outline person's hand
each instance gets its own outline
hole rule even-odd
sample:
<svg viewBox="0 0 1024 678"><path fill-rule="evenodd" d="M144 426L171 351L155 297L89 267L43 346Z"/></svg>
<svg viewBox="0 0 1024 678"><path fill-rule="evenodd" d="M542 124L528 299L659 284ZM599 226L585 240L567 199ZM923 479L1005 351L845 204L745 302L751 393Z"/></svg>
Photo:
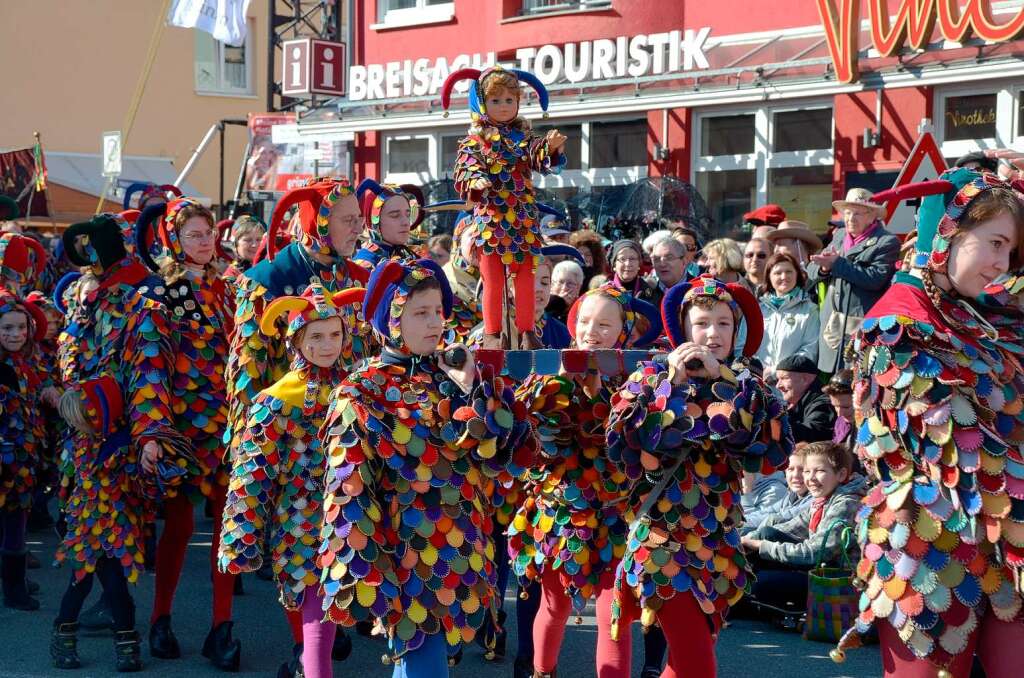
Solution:
<svg viewBox="0 0 1024 678"><path fill-rule="evenodd" d="M668 365L674 369L672 377L673 384L678 385L683 383L690 377L705 377L714 378L720 374L720 363L709 348L690 342L685 342L670 353L668 357ZM691 363L691 367L686 367L692 360L700 363L699 367Z"/></svg>
<svg viewBox="0 0 1024 678"><path fill-rule="evenodd" d="M492 187L492 183L488 178L484 177L479 177L470 182L470 189L477 191L483 191L488 189Z"/></svg>
<svg viewBox="0 0 1024 678"><path fill-rule="evenodd" d="M548 131L545 137L550 153L554 154L560 151L567 139L567 137L555 129Z"/></svg>
<svg viewBox="0 0 1024 678"><path fill-rule="evenodd" d="M142 453L141 462L143 469L149 473L156 473L157 463L163 456L163 452L158 443L154 441L149 441L144 445Z"/></svg>
<svg viewBox="0 0 1024 678"><path fill-rule="evenodd" d="M59 402L60 394L56 388L52 386L47 386L41 393L41 399L44 403L53 408L56 408Z"/></svg>
<svg viewBox="0 0 1024 678"><path fill-rule="evenodd" d="M474 381L476 376L476 366L475 359L471 350L465 344L457 343L450 346L446 347L445 352L455 349L462 348L466 353L466 360L460 368L446 363L443 354L438 363L441 368L449 378L459 386L462 391L466 394L470 393Z"/></svg>
<svg viewBox="0 0 1024 678"><path fill-rule="evenodd" d="M759 550L762 540L749 537L750 536L741 536L741 545L749 551L755 552Z"/></svg>
<svg viewBox="0 0 1024 678"><path fill-rule="evenodd" d="M834 263L840 256L838 252L830 248L819 253L810 256L810 261L819 265L823 272L830 270Z"/></svg>

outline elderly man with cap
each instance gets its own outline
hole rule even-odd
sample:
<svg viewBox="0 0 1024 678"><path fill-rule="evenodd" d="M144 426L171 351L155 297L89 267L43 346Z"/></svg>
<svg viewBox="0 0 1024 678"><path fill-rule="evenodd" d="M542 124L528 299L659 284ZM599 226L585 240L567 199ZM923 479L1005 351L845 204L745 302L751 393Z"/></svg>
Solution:
<svg viewBox="0 0 1024 678"><path fill-rule="evenodd" d="M844 227L835 231L830 248L811 256L807 271L809 280L812 285L822 282L827 286L821 312L822 341L819 346L818 368L828 374L833 374L843 366L843 348L848 337L857 331L863 317L881 296L891 282L899 254L900 240L884 228L885 207L872 201L872 194L865 189L855 188L848 192L845 200L834 201L833 205L843 217Z"/></svg>
<svg viewBox="0 0 1024 678"><path fill-rule="evenodd" d="M817 378L817 368L813 361L805 355L797 354L782 359L775 368L776 384L786 404L795 442L810 442L827 441L832 439L835 414L828 397L823 392Z"/></svg>

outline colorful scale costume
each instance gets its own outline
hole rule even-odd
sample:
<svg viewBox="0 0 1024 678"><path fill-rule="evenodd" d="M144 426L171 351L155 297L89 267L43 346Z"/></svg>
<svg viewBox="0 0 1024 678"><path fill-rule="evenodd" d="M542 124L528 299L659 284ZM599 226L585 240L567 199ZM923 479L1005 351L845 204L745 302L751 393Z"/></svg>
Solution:
<svg viewBox="0 0 1024 678"><path fill-rule="evenodd" d="M1022 573L1024 569L1024 409L1024 347L1019 316L1005 309L940 293L938 299L926 291L923 281L931 272L944 272L951 242L971 201L994 187L1006 187L994 176L961 169L942 176L942 180L910 188L922 199L916 249L910 267L898 272L895 283L872 309L854 340L855 374L854 405L858 426L855 450L881 481L869 493L858 516L858 535L862 550L856 582L862 589L856 627L840 642L840 648L858 645L856 633L865 632L876 620L887 622L916 657L948 669L966 649L987 608L1000 620L1022 622Z"/></svg>
<svg viewBox="0 0 1024 678"><path fill-rule="evenodd" d="M430 636L443 635L451 652L473 637L495 607L495 551L491 540L493 480L509 462L528 467L532 438L523 407L515 403L511 389L503 379L486 373L477 377L467 395L448 377L436 355L412 356L398 332L401 313L411 289L430 276L441 283L446 314L451 310L451 294L440 268L425 259L409 266L390 261L376 268L369 282L365 307L385 348L383 354L347 377L340 386L325 426L329 463L320 561L327 618L345 626L376 617L386 626L396 656L418 650Z"/></svg>
<svg viewBox="0 0 1024 678"><path fill-rule="evenodd" d="M353 256L353 260L371 272L383 260L395 258L400 259L416 258L415 252L405 243L398 244L386 242L380 230L381 215L385 202L392 197L401 196L408 201L410 212L410 231L421 224L426 215L423 207L425 203L422 191L418 186L408 184L400 185L388 184L382 185L370 179L364 179L360 184L356 193L360 201L368 232L370 237Z"/></svg>

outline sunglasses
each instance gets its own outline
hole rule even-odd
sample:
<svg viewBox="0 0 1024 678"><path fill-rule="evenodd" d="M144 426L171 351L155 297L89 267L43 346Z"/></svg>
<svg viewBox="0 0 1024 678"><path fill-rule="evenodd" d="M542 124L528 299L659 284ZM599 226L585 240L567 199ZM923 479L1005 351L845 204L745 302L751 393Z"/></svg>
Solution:
<svg viewBox="0 0 1024 678"><path fill-rule="evenodd" d="M768 254L761 252L756 253L745 253L744 256L746 258L752 258L756 257L758 259L766 259Z"/></svg>

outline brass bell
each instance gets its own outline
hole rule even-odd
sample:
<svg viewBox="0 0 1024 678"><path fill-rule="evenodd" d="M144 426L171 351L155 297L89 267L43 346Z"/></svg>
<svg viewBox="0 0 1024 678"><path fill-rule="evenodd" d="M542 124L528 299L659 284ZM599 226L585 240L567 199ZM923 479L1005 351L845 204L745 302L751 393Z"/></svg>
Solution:
<svg viewBox="0 0 1024 678"><path fill-rule="evenodd" d="M444 118L448 118L449 116L449 111L445 110L442 117Z"/></svg>
<svg viewBox="0 0 1024 678"><path fill-rule="evenodd" d="M865 590L867 586L867 582L859 577L852 577L851 584L856 590L861 591Z"/></svg>
<svg viewBox="0 0 1024 678"><path fill-rule="evenodd" d="M391 657L389 655L385 654L381 656L381 663L386 666L390 666L393 662Z"/></svg>
<svg viewBox="0 0 1024 678"><path fill-rule="evenodd" d="M953 678L952 674L948 669L943 668L938 670L937 678Z"/></svg>
<svg viewBox="0 0 1024 678"><path fill-rule="evenodd" d="M577 615L575 620L575 624L578 626L582 625L583 621L582 616Z"/></svg>
<svg viewBox="0 0 1024 678"><path fill-rule="evenodd" d="M520 600L524 600L524 601L529 599L529 595L527 591L526 590L522 590L519 594L519 596Z"/></svg>
<svg viewBox="0 0 1024 678"><path fill-rule="evenodd" d="M829 651L829 657L834 663L839 664L844 663L846 659L846 655L843 649L835 648Z"/></svg>
<svg viewBox="0 0 1024 678"><path fill-rule="evenodd" d="M485 652L484 656L487 661L494 661L496 657L496 652L492 649L490 649Z"/></svg>

